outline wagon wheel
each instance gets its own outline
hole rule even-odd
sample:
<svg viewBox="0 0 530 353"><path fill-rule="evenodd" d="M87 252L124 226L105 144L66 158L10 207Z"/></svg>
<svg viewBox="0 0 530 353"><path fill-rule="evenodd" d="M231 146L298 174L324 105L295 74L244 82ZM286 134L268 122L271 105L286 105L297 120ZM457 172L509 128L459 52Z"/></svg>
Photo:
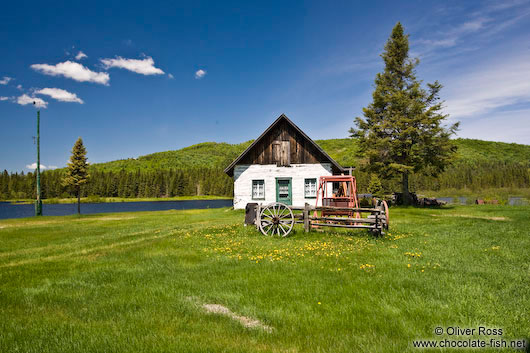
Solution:
<svg viewBox="0 0 530 353"><path fill-rule="evenodd" d="M282 203L273 203L263 208L260 213L260 221L259 226L260 230L264 235L273 236L276 234L282 237L286 237L291 231L294 225L294 216L291 209L286 205Z"/></svg>
<svg viewBox="0 0 530 353"><path fill-rule="evenodd" d="M388 230L389 226L389 210L387 202L383 200L381 209L385 212L385 221L384 228Z"/></svg>
<svg viewBox="0 0 530 353"><path fill-rule="evenodd" d="M379 222L380 227L386 230L388 230L389 226L389 210L387 202L383 200L379 200L378 199L376 208L381 211L381 217L379 217L380 223Z"/></svg>

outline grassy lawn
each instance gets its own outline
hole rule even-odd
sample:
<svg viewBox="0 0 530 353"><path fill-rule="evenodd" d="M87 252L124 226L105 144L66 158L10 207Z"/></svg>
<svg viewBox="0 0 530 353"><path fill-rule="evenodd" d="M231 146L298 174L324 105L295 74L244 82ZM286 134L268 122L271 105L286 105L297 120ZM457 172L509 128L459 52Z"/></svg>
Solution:
<svg viewBox="0 0 530 353"><path fill-rule="evenodd" d="M502 339L530 338L530 207L488 206L460 206L440 209L395 208L391 210L391 229L385 237L376 239L366 232L314 232L306 234L299 228L289 239L265 238L253 228L242 226L243 213L226 209L125 213L9 220L0 220L0 352L363 352L387 352L416 351L412 346L413 339L435 338L434 327L476 328L480 325L503 329ZM228 315L207 312L205 304L221 304L233 313ZM242 323L255 321L257 327L245 327Z"/></svg>

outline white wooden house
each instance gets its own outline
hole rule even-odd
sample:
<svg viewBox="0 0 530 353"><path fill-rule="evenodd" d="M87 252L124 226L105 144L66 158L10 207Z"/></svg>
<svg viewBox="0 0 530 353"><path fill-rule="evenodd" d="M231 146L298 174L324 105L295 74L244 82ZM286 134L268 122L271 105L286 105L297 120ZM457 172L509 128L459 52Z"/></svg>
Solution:
<svg viewBox="0 0 530 353"><path fill-rule="evenodd" d="M282 114L250 146L225 169L225 173L234 178L234 209L244 209L247 203L255 203L266 204L274 202L280 202L295 206L303 206L306 202L314 206L317 200L316 196L319 177L327 175L339 175L344 172L343 168L301 130L286 116Z"/></svg>

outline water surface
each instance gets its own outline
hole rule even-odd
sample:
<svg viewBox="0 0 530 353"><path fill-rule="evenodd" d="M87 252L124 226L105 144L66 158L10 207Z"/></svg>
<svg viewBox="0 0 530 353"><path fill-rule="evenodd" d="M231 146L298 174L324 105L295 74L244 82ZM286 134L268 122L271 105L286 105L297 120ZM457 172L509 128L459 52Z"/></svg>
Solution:
<svg viewBox="0 0 530 353"><path fill-rule="evenodd" d="M124 212L149 211L196 209L230 207L234 204L230 198L226 200L194 200L172 201L156 201L134 202L91 203L81 203L81 213L86 214ZM33 204L13 204L6 202L0 202L0 219L17 218L21 218L34 216L35 210ZM77 214L77 204L43 204L43 215L50 216L59 216Z"/></svg>

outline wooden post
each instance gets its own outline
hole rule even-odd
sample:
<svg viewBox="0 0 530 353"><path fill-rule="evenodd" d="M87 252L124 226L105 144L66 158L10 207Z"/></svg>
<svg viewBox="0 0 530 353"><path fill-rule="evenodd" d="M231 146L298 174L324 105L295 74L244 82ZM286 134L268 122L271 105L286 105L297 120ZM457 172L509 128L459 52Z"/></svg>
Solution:
<svg viewBox="0 0 530 353"><path fill-rule="evenodd" d="M255 224L256 228L260 229L259 228L259 226L261 222L261 204L258 204L256 208L257 214L256 213Z"/></svg>
<svg viewBox="0 0 530 353"><path fill-rule="evenodd" d="M303 214L304 224L304 229L306 233L309 232L310 232L310 218L309 220L310 205L307 203L305 203Z"/></svg>
<svg viewBox="0 0 530 353"><path fill-rule="evenodd" d="M37 163L36 170L37 178L36 176L37 184L37 199L35 205L35 215L38 216L42 216L42 211L41 188L40 165L40 108L37 112ZM35 104L35 102L32 103Z"/></svg>
<svg viewBox="0 0 530 353"><path fill-rule="evenodd" d="M380 236L381 235L380 230L378 230L379 217L377 216L379 216L379 212L376 212L375 215L375 228L376 234L377 232Z"/></svg>

